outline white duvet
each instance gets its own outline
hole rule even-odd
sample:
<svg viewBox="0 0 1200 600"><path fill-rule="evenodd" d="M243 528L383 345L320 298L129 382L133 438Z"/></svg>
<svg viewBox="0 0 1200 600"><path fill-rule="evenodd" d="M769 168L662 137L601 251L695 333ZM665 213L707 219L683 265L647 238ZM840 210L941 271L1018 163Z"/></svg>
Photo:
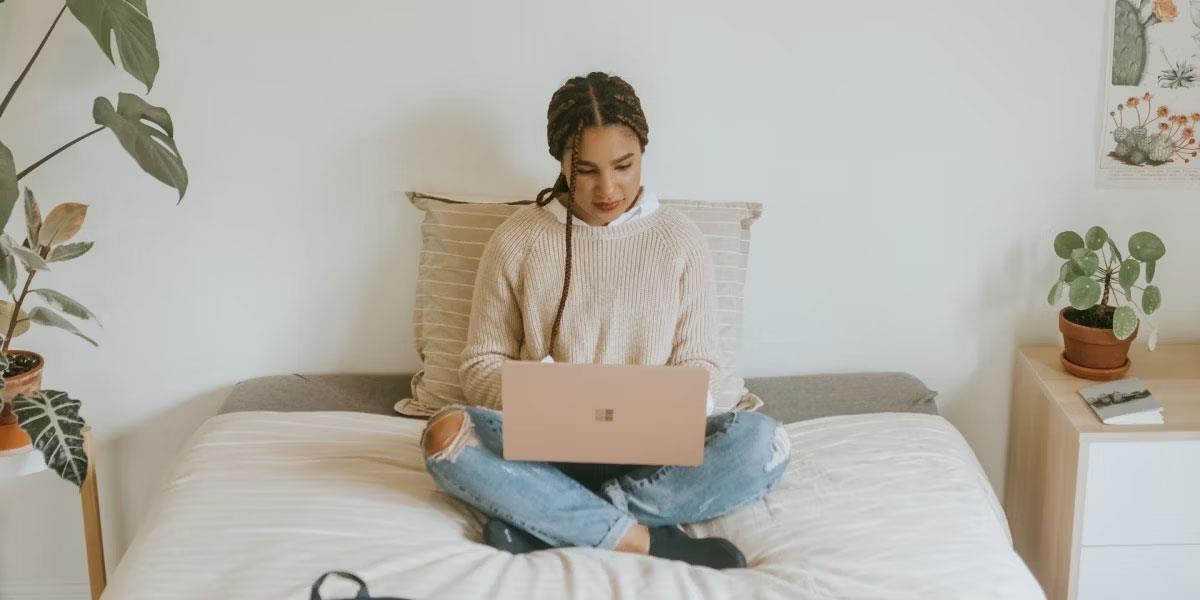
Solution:
<svg viewBox="0 0 1200 600"><path fill-rule="evenodd" d="M516 556L480 544L480 516L438 489L425 472L417 444L422 421L350 412L243 412L218 415L204 423L184 449L141 530L110 579L103 599L307 599L312 581L325 570L350 570L366 580L373 594L417 598L759 598L917 599L1044 598L1036 581L1012 549L1004 515L977 461L960 434L941 417L913 414L880 414L831 417L787 425L794 449L788 473L764 500L720 519L688 526L691 534L727 536L746 553L749 569L718 571L647 557L586 548L559 549ZM339 581L325 584L325 598L349 598L355 588Z"/></svg>

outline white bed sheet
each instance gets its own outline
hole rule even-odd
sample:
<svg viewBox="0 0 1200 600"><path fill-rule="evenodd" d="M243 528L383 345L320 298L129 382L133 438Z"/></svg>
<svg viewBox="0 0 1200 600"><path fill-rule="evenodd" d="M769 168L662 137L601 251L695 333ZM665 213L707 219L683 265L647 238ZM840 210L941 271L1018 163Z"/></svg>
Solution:
<svg viewBox="0 0 1200 600"><path fill-rule="evenodd" d="M559 549L516 556L480 544L480 515L439 490L424 470L417 442L423 421L351 412L239 412L216 416L204 423L184 448L140 531L110 579L104 600L149 599L306 599L313 579L328 569L353 571L367 581L373 594L428 598L800 598L1031 599L1044 597L1034 578L1012 549L1006 521L990 485L965 440L947 421L937 416L893 413L831 417L787 425L794 449L788 473L764 500L718 519L688 526L693 535L724 535L745 551L749 569L719 571L653 558L586 548ZM332 581L323 588L327 597L351 597L353 587Z"/></svg>

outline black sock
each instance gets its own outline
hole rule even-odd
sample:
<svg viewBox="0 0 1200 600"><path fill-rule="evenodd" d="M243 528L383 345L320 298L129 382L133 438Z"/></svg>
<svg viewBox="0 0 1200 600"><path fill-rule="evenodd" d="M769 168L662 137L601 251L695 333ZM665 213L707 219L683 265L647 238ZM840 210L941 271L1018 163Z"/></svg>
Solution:
<svg viewBox="0 0 1200 600"><path fill-rule="evenodd" d="M723 538L692 538L676 526L650 527L650 555L671 560L679 560L693 565L710 567L715 569L736 568L746 568L745 557L732 542Z"/></svg>

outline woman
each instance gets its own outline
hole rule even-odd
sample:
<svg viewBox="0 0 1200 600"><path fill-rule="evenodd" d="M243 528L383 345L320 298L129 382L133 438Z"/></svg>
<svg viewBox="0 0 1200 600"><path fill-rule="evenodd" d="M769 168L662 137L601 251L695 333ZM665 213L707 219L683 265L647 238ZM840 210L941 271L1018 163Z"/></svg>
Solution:
<svg viewBox="0 0 1200 600"><path fill-rule="evenodd" d="M552 97L548 112L549 151L561 165L556 185L540 192L536 205L518 211L496 230L484 250L477 275L461 377L470 406L447 408L432 417L422 437L427 469L440 487L492 517L483 530L487 543L515 554L553 546L588 546L653 555L716 568L745 567L745 558L733 544L721 538L690 539L677 525L713 518L763 497L787 468L789 441L778 422L758 413L738 412L711 415L711 394L703 464L697 468L564 464L503 460L500 397L500 368L506 359L616 364L691 365L706 368L712 382L718 370L719 348L713 263L700 229L679 212L659 204L654 194L641 186L642 158L649 130L635 90L618 77L596 72L569 80Z"/></svg>

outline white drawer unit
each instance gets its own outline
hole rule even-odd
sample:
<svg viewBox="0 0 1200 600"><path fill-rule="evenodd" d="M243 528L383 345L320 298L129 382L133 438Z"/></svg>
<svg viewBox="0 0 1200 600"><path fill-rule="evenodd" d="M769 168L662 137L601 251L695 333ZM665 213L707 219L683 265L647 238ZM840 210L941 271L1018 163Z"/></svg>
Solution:
<svg viewBox="0 0 1200 600"><path fill-rule="evenodd" d="M1083 501L1082 546L1200 545L1200 441L1164 441L1095 442L1088 444L1087 473ZM1196 562L1195 569L1200 574L1200 562Z"/></svg>
<svg viewBox="0 0 1200 600"><path fill-rule="evenodd" d="M1091 600L1121 600L1142 599L1167 600L1195 600L1200 597L1200 545L1162 546L1086 546L1081 549L1077 598Z"/></svg>
<svg viewBox="0 0 1200 600"><path fill-rule="evenodd" d="M1066 374L1058 360L1059 348L1023 348L1018 358L1014 384L1004 500L1015 546L1052 600L1102 600L1107 599L1200 600L1200 346L1165 346L1152 353L1137 345L1130 352L1132 367L1127 377L1140 378L1164 406L1164 425L1104 426L1078 394L1079 389L1098 383Z"/></svg>

